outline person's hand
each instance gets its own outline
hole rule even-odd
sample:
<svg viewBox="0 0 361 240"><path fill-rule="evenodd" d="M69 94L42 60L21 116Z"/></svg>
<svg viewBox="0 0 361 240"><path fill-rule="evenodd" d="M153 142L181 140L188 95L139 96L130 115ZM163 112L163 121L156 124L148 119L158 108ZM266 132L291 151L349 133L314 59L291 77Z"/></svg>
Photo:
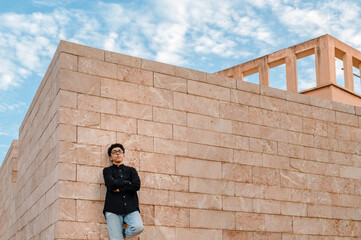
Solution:
<svg viewBox="0 0 361 240"><path fill-rule="evenodd" d="M113 190L113 192L119 192L119 189L115 189L117 190Z"/></svg>

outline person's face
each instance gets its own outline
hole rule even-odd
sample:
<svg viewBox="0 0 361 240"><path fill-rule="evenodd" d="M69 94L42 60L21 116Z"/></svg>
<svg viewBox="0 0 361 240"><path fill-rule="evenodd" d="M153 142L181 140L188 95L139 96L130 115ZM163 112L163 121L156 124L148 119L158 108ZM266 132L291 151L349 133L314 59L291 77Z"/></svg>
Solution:
<svg viewBox="0 0 361 240"><path fill-rule="evenodd" d="M124 157L125 156L121 148L117 147L116 147L114 148L113 148L111 152L111 156L109 157L110 161L114 162L113 163L113 164L118 165L122 164Z"/></svg>

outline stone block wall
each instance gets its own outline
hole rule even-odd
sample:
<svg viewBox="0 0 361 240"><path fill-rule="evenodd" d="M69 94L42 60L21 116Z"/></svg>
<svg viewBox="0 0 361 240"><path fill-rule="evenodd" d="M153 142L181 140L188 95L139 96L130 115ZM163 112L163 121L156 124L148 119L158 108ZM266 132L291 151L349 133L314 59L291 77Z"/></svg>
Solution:
<svg viewBox="0 0 361 240"><path fill-rule="evenodd" d="M102 212L105 190L101 170L110 164L105 151L111 143L120 142L126 147L126 164L134 166L138 171L143 183L139 195L145 232L135 239L145 240L208 239L222 240L239 239L338 239L358 239L361 234L361 108L261 86L211 74L124 55L62 41L49 68L20 129L17 172L18 176L10 197L0 197L0 203L9 201L0 207L0 239L108 239L106 224ZM1 194L10 180L8 158L1 168ZM9 203L14 205L7 211Z"/></svg>

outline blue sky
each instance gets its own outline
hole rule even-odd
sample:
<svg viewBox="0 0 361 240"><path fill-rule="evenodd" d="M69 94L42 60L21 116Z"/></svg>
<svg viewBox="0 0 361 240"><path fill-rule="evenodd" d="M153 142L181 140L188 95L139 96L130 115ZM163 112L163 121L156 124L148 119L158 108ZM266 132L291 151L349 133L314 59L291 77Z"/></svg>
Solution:
<svg viewBox="0 0 361 240"><path fill-rule="evenodd" d="M62 0L19 0L9 1L1 0L0 7L0 165L13 139L18 139L18 130L58 44L61 39L121 53L199 70L209 72L215 72L261 56L308 40L328 33L346 43L361 51L361 5L358 0L335 0L321 1L299 0L200 0L196 1L188 0L108 1ZM315 86L314 59L310 57L298 63L303 75L299 75L299 87L303 89ZM271 86L285 89L284 66L271 71ZM342 70L337 70L338 77L342 75ZM256 81L250 77L248 81ZM360 86L355 87L361 92Z"/></svg>

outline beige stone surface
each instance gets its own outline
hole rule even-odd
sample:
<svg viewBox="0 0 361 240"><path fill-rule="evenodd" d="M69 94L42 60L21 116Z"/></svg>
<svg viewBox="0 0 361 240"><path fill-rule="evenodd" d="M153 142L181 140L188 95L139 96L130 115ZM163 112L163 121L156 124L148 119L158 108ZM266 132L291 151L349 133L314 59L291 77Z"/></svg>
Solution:
<svg viewBox="0 0 361 240"><path fill-rule="evenodd" d="M139 197L141 213L145 227L144 233L132 239L215 239L219 240L242 239L323 240L358 239L361 235L361 158L360 141L361 111L358 107L267 87L267 72L274 62L264 66L265 57L248 64L262 71L262 86L243 82L243 76L230 78L110 52L62 41L20 128L18 141L14 141L0 169L0 240L17 239L109 239L105 219L102 212L106 190L101 170L110 164L106 151L111 143L120 142L126 147L125 163L136 168L142 181ZM297 72L291 58L316 53L302 45L293 53L271 55L271 62L281 56L285 57L289 76ZM327 57L324 52L317 56L322 63L316 67L324 70ZM337 41L339 48L355 53ZM289 84L290 91L294 91L295 85Z"/></svg>

